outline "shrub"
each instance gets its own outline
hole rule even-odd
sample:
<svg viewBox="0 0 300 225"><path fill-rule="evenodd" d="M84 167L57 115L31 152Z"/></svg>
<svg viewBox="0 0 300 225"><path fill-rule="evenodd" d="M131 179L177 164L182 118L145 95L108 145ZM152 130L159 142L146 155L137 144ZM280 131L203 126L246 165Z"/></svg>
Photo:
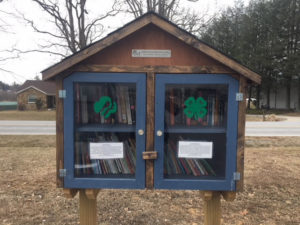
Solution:
<svg viewBox="0 0 300 225"><path fill-rule="evenodd" d="M36 100L36 104L35 102L37 110L41 110L43 105L43 100L42 102L41 98L39 98Z"/></svg>
<svg viewBox="0 0 300 225"><path fill-rule="evenodd" d="M25 106L23 103L19 103L18 106L18 110L23 111L24 111L26 107Z"/></svg>

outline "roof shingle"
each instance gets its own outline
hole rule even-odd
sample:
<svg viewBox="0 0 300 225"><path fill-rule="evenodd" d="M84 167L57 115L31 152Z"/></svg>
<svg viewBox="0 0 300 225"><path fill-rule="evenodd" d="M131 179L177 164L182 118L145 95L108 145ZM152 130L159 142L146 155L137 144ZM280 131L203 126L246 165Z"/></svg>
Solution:
<svg viewBox="0 0 300 225"><path fill-rule="evenodd" d="M36 88L37 89L47 94L48 95L55 95L56 93L56 87L54 82L47 81L35 80L26 80L23 85L22 85L18 88L17 93L19 93L30 87Z"/></svg>

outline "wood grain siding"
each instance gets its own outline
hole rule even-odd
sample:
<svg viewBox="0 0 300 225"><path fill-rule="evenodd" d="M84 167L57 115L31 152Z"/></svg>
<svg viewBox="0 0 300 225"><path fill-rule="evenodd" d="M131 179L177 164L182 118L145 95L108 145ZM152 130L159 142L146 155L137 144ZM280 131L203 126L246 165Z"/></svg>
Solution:
<svg viewBox="0 0 300 225"><path fill-rule="evenodd" d="M237 151L237 172L239 172L241 176L240 175L241 180L237 181L236 188L237 191L243 191L244 179L244 154L245 134L245 128L246 108L246 102L247 86L247 82L245 78L241 76L240 78L239 85L239 92L243 93L244 99L243 101L239 102L238 117L238 130Z"/></svg>
<svg viewBox="0 0 300 225"><path fill-rule="evenodd" d="M59 63L47 69L42 72L44 80L50 80L59 75L64 71L76 65L80 64L84 65L88 64L105 65L141 65L145 66L149 65L182 66L210 66L212 65L224 67L231 72L234 71L257 83L261 83L261 77L257 74L234 60L202 42L192 35L164 19L154 13L148 13L107 36L101 40L89 46L85 49L65 59ZM131 57L132 49L168 49L172 51L172 58L135 58Z"/></svg>
<svg viewBox="0 0 300 225"><path fill-rule="evenodd" d="M150 151L148 152L154 151L154 118L155 106L154 102L155 88L155 76L153 72L149 72L148 74L147 72L147 110L146 125L147 129L146 144L146 151ZM147 160L146 163L146 188L150 189L154 187L154 161L152 160Z"/></svg>
<svg viewBox="0 0 300 225"><path fill-rule="evenodd" d="M57 187L63 187L64 183L63 179L59 175L59 170L64 168L64 114L63 103L63 99L59 98L58 92L63 89L63 80L61 79L56 79L56 130L56 175L57 179L56 180Z"/></svg>
<svg viewBox="0 0 300 225"><path fill-rule="evenodd" d="M236 78L237 79L239 79L239 75L230 74L232 73L232 71L220 66L175 66L177 65L171 66L153 66L149 65L143 66L121 65L108 65L88 64L84 64L86 65L81 65L75 66L71 69L75 72L75 71L80 72L121 72L119 73L126 72L145 72L168 73L174 73L172 74L181 73L186 73L191 74L189 73L200 74L228 74Z"/></svg>
<svg viewBox="0 0 300 225"><path fill-rule="evenodd" d="M216 66L223 71L227 71L228 74L234 72L220 63L210 57L179 40L175 37L167 33L153 25L148 25L125 38L110 46L81 63L81 65L87 65L91 64L102 65L120 65L143 66L212 66ZM166 49L171 50L171 58L136 58L131 56L132 52L132 49Z"/></svg>
<svg viewBox="0 0 300 225"><path fill-rule="evenodd" d="M120 32L115 32L110 35L102 40L95 43L89 47L77 53L70 57L51 67L47 69L42 72L43 76L43 80L48 80L54 77L60 73L73 66L77 64L83 60L95 54L105 48L111 45L117 41L122 39L139 29L143 27L151 22L149 17L143 17L142 19L134 21L136 22L134 23L129 24L124 28L118 31Z"/></svg>

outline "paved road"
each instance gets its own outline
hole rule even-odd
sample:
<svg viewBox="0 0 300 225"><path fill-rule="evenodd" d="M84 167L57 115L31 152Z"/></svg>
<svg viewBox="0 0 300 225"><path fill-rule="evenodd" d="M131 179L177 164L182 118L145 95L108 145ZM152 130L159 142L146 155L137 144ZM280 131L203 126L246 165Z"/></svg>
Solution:
<svg viewBox="0 0 300 225"><path fill-rule="evenodd" d="M0 135L55 135L56 132L55 127L55 121L0 121Z"/></svg>
<svg viewBox="0 0 300 225"><path fill-rule="evenodd" d="M279 122L246 122L246 136L300 136L300 121L281 121Z"/></svg>
<svg viewBox="0 0 300 225"><path fill-rule="evenodd" d="M300 136L300 121L282 121L280 122L246 122L246 136ZM55 121L0 121L0 135L55 135Z"/></svg>

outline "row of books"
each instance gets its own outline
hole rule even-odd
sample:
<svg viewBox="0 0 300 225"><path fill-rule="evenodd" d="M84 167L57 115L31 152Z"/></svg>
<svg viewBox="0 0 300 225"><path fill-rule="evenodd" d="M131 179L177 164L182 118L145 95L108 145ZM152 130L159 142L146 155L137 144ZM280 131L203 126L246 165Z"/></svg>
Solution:
<svg viewBox="0 0 300 225"><path fill-rule="evenodd" d="M195 89L175 88L171 88L166 91L165 115L165 119L166 125L172 126L175 125L183 125L192 126L196 125L205 126L224 126L226 122L227 102L227 96L218 92L217 90L205 89ZM194 97L196 101L197 97L202 97L207 103L206 109L207 113L204 117L196 120L192 117L191 119L185 115L184 110L187 106L185 106L185 101L190 97Z"/></svg>
<svg viewBox="0 0 300 225"><path fill-rule="evenodd" d="M76 124L93 124L97 123L104 124L128 124L130 125L135 124L136 118L136 93L135 86L129 85L108 84L90 85L78 84L78 82L75 86L75 120ZM103 108L99 113L95 112L94 108L94 104L100 100L104 96L109 97L116 106L116 112L112 114L107 118L104 118L106 114L102 115L101 113L105 108L109 108L109 104L108 101Z"/></svg>
<svg viewBox="0 0 300 225"><path fill-rule="evenodd" d="M177 155L177 148L174 140L169 140L165 147L164 172L165 175L182 175L203 176L216 176L216 174L212 167L207 160L203 159L196 159L178 158Z"/></svg>
<svg viewBox="0 0 300 225"><path fill-rule="evenodd" d="M126 140L122 140L124 147L124 154L123 158L117 159L90 159L89 144L91 142L120 142L120 139L114 134L110 135L106 134L105 136L103 135L98 136L95 138L90 138L84 141L76 141L75 144L75 176L98 175L104 175L121 174L134 175L136 166L136 153L135 148L136 150L135 142L134 138L129 138Z"/></svg>

